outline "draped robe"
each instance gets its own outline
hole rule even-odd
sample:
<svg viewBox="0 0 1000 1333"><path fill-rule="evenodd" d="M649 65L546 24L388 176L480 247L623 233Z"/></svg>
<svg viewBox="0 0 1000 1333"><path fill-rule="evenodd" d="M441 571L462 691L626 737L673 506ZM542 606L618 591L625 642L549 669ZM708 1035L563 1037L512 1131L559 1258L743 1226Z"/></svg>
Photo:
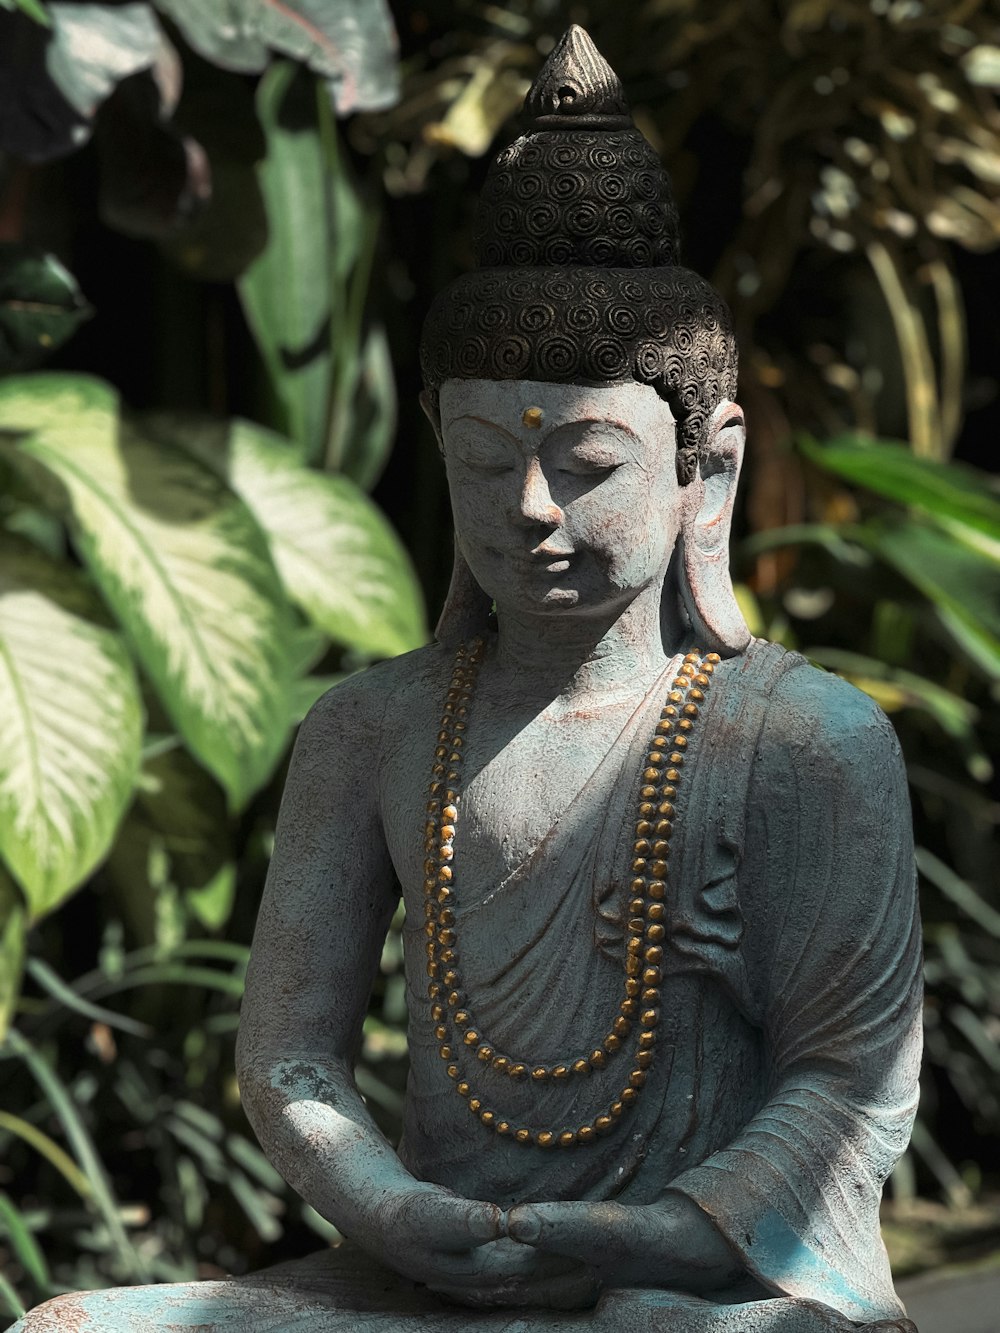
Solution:
<svg viewBox="0 0 1000 1333"><path fill-rule="evenodd" d="M158 1327L168 1308L171 1328L281 1328L422 1330L647 1329L672 1333L846 1330L860 1326L912 1330L894 1293L877 1221L882 1183L906 1144L916 1103L919 1060L920 950L908 801L898 748L889 723L866 696L774 645L759 642L717 668L684 763L671 851L658 1041L643 1093L605 1139L571 1150L528 1148L487 1133L463 1105L441 1067L426 1000L421 920L413 910L407 932L411 1064L400 1156L413 1174L503 1204L561 1198L652 1204L671 1190L685 1194L707 1213L746 1268L746 1283L711 1301L680 1293L647 1290L607 1291L594 1312L464 1311L382 1268L349 1246L236 1281L69 1297L103 1329ZM643 756L670 683L661 678L542 843L500 884L457 913L463 975L476 1023L493 1045L543 1062L584 1056L607 1030L620 1000L630 861ZM470 1071L485 1105L528 1127L574 1127L608 1108L630 1069L630 1042L591 1077L522 1085L484 1068ZM115 1300L147 1291L149 1325L121 1320ZM44 1306L27 1329L45 1331Z"/></svg>

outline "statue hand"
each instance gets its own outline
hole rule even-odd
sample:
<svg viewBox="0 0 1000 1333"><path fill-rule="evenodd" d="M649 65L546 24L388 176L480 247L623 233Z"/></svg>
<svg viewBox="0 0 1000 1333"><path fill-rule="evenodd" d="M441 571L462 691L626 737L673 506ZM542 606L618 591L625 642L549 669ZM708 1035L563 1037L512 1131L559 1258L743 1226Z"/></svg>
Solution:
<svg viewBox="0 0 1000 1333"><path fill-rule="evenodd" d="M592 1268L603 1286L677 1287L694 1292L721 1290L737 1279L744 1271L710 1219L686 1195L670 1193L654 1205L631 1206L610 1202L571 1201L520 1205L508 1214L508 1234L521 1243L552 1254L564 1255Z"/></svg>
<svg viewBox="0 0 1000 1333"><path fill-rule="evenodd" d="M420 1182L388 1190L375 1197L352 1236L367 1250L393 1269L415 1280L430 1285L455 1283L460 1285L472 1279L480 1266L476 1258L479 1249L502 1235L503 1214L500 1208L488 1202L464 1199L444 1188Z"/></svg>
<svg viewBox="0 0 1000 1333"><path fill-rule="evenodd" d="M427 1281L433 1290L463 1304L474 1307L543 1308L558 1310L574 1310L594 1306L601 1287L591 1269L575 1261L502 1238L478 1248L472 1269L458 1281Z"/></svg>

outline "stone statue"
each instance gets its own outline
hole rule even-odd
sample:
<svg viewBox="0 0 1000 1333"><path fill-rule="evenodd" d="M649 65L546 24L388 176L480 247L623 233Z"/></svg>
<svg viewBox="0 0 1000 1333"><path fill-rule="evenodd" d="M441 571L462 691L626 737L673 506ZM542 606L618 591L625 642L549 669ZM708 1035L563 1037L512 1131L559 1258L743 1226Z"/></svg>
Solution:
<svg viewBox="0 0 1000 1333"><path fill-rule="evenodd" d="M527 97L528 131L495 159L479 213L479 269L453 283L433 305L423 336L424 404L440 440L455 513L456 570L434 644L346 680L315 706L297 740L248 978L237 1060L245 1109L269 1157L300 1194L350 1238L342 1247L241 1280L60 1297L25 1318L19 1333L97 1329L536 1330L689 1333L823 1333L859 1328L915 1332L895 1296L877 1221L882 1184L909 1137L919 1070L920 956L907 792L891 726L867 696L775 645L750 638L729 583L727 541L744 437L729 312L708 284L677 265L677 224L666 175L630 118L619 82L580 27L569 29ZM395 1151L375 1126L351 1072L382 943L402 891L411 1061L402 1140Z"/></svg>

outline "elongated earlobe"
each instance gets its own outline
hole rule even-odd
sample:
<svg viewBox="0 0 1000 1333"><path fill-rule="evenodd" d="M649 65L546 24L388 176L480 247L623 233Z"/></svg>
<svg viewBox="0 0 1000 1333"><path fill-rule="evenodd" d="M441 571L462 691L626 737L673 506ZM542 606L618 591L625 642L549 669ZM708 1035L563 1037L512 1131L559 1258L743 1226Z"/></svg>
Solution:
<svg viewBox="0 0 1000 1333"><path fill-rule="evenodd" d="M471 572L456 538L455 542L453 571L448 593L435 630L435 638L444 645L451 646L485 633L489 627L493 601L482 589Z"/></svg>
<svg viewBox="0 0 1000 1333"><path fill-rule="evenodd" d="M682 569L681 594L699 645L728 657L744 650L752 638L734 594L729 567L729 542L732 517L745 440L743 411L734 403L726 401L719 404L706 427L706 436L700 459L699 475L692 481L682 528L681 543Z"/></svg>

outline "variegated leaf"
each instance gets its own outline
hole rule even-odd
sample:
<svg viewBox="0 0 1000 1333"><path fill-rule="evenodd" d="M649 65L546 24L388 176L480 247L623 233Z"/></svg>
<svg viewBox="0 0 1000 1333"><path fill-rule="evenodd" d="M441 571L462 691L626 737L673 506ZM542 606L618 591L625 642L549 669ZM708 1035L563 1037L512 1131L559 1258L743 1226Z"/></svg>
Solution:
<svg viewBox="0 0 1000 1333"><path fill-rule="evenodd" d="M405 549L377 507L346 477L317 472L303 465L303 451L281 437L247 421L237 420L228 424L158 417L148 425L159 437L174 439L210 467L221 472L246 503L270 540L273 557L286 589L314 623L336 641L371 656L390 657L421 645L427 638L421 593Z"/></svg>
<svg viewBox="0 0 1000 1333"><path fill-rule="evenodd" d="M107 852L132 792L140 757L142 714L138 688L128 653L119 636L87 615L91 595L71 569L52 561L26 542L5 537L0 544L0 855L23 889L32 918L51 910L75 889Z"/></svg>
<svg viewBox="0 0 1000 1333"><path fill-rule="evenodd" d="M0 430L31 432L18 437L11 456L32 462L63 487L78 550L124 629L167 710L194 755L221 781L234 805L242 804L268 777L287 738L291 676L288 608L263 534L244 503L217 476L186 453L118 425L116 396L106 385L86 377L54 374L9 379L0 384Z"/></svg>

